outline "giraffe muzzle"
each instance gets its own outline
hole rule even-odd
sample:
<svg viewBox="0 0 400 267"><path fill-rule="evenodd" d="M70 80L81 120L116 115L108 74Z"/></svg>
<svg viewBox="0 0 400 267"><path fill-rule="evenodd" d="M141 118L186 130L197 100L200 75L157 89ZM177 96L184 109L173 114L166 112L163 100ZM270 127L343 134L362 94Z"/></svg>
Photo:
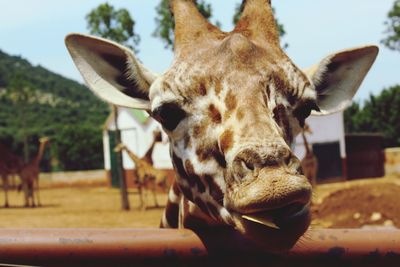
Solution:
<svg viewBox="0 0 400 267"><path fill-rule="evenodd" d="M240 180L236 180L227 190L225 198L225 203L227 208L241 214L249 214L274 210L290 206L304 206L310 203L312 192L312 188L305 175L287 173L283 168L264 168L250 173Z"/></svg>
<svg viewBox="0 0 400 267"><path fill-rule="evenodd" d="M304 175L288 173L287 168L279 167L271 167L269 168L263 168L253 172L250 172L240 180L236 180L234 186L227 189L225 201L226 206L234 215L236 223L243 232L248 228L256 225L275 230L284 230L293 226L296 227L296 224L303 225L302 227L308 223L310 216L309 204L311 199L311 186Z"/></svg>

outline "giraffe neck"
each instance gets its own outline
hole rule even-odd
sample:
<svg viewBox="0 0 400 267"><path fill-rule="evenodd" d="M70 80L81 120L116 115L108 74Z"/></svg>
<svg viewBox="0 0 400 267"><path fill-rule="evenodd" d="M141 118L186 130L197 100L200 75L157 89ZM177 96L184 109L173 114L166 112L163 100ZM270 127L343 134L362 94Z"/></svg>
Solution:
<svg viewBox="0 0 400 267"><path fill-rule="evenodd" d="M183 196L183 194L180 190L178 185L175 181L170 188L168 194L168 198L166 207L164 211L162 219L160 224L160 228L187 228L195 231L204 227L216 226L220 226L221 222L217 221L210 216L204 212L195 204Z"/></svg>
<svg viewBox="0 0 400 267"><path fill-rule="evenodd" d="M152 155L154 148L155 145L157 141L158 140L154 139L150 147L142 158L142 159L146 161L150 164L153 165Z"/></svg>
<svg viewBox="0 0 400 267"><path fill-rule="evenodd" d="M306 150L306 154L309 155L311 152L310 147L308 143L307 139L305 135L305 133L306 132L302 131L302 136L304 144Z"/></svg>
<svg viewBox="0 0 400 267"><path fill-rule="evenodd" d="M43 156L46 144L48 143L46 142L41 142L39 147L38 154L36 156L34 160L34 162L36 165L40 165L39 164Z"/></svg>
<svg viewBox="0 0 400 267"><path fill-rule="evenodd" d="M134 161L135 165L141 164L140 163L142 160L137 156L129 149L127 147L123 147L123 151L124 149L128 154L130 158Z"/></svg>

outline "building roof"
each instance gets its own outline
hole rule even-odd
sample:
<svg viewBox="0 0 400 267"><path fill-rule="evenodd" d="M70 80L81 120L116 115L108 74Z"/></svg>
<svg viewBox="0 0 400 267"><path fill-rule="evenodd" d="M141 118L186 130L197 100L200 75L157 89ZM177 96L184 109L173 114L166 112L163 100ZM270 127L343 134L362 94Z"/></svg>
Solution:
<svg viewBox="0 0 400 267"><path fill-rule="evenodd" d="M147 122L150 117L147 112L146 112L142 110L132 109L131 112L132 114L140 123L145 124Z"/></svg>
<svg viewBox="0 0 400 267"><path fill-rule="evenodd" d="M149 122L151 117L150 116L146 111L135 109L129 109L128 112L128 114L132 115L132 117L136 119L139 123L143 125ZM108 129L109 125L114 122L114 115L113 108L109 115L105 121L103 125L103 129Z"/></svg>

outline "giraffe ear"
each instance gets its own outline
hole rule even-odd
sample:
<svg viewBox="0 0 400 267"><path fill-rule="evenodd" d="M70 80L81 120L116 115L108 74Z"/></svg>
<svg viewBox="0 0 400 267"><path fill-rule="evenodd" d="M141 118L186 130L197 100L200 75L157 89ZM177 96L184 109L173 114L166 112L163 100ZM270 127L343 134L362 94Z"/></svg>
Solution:
<svg viewBox="0 0 400 267"><path fill-rule="evenodd" d="M68 50L74 62L84 79L89 88L98 96L104 100L115 105L139 109L149 109L149 89L151 85L157 77L157 76L148 70L139 62L131 51L124 47L116 43L101 38L79 34L71 34L66 37L65 42Z"/></svg>
<svg viewBox="0 0 400 267"><path fill-rule="evenodd" d="M318 105L321 111L319 114L325 115L344 110L350 105L352 100L358 89L375 60L379 50L377 46L366 46L345 50L331 55L322 60L320 63L310 68L305 70L305 72L314 84L317 93Z"/></svg>

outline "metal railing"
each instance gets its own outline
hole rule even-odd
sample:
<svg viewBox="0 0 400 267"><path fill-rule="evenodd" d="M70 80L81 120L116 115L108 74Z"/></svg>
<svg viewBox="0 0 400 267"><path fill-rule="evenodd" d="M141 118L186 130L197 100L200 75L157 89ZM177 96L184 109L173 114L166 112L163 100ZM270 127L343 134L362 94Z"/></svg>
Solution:
<svg viewBox="0 0 400 267"><path fill-rule="evenodd" d="M249 247L236 236L229 234L203 233L201 237L189 230L155 229L0 229L0 264L28 265L33 266L204 266L377 266L400 266L400 230L321 229L311 230L306 233L306 238L302 239L289 251L282 253L267 253L261 246Z"/></svg>

